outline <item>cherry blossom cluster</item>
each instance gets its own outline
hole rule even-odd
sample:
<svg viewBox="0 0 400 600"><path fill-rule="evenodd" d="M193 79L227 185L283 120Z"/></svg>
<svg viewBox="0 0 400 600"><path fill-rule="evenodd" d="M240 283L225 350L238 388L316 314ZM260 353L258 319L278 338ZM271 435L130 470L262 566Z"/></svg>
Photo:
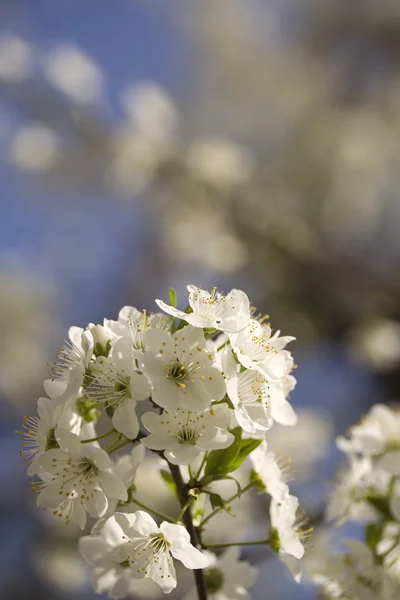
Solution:
<svg viewBox="0 0 400 600"><path fill-rule="evenodd" d="M175 291L170 289L170 304L156 300L163 313L148 314L126 305L120 312L117 321L105 319L102 325L89 324L85 329L72 326L51 368L50 378L43 383L46 395L38 400L38 415L25 419L22 433L24 449L22 453L28 464L28 474L35 477L37 504L69 523L86 529L88 516L97 520L89 533L80 539L79 550L92 568L95 592L107 594L115 600L134 592L137 579L152 578L167 594L177 586L174 560L195 571L196 586L187 597L226 599L250 598L246 589L255 582L256 570L239 557L238 544L267 544L289 568L297 582L301 578L300 562L304 553L303 542L308 533L298 515L298 499L289 493L287 469L268 448L268 431L275 422L288 426L296 425L296 415L287 397L295 385L293 358L285 346L295 338L274 333L264 317L257 316L245 293L235 288L226 295L189 285L187 310L178 310ZM212 519L251 488L269 498L269 522L259 527L265 532L262 540L232 543L206 544L202 537ZM136 497L135 477L147 451L157 453L168 470L160 473L177 496L181 507L180 515L173 518L141 503ZM212 483L224 479L235 480L238 491L229 501L213 491ZM244 487L232 474L246 462L248 483ZM195 509L200 496L207 500L202 511ZM220 556L210 553L210 548L227 548Z"/></svg>
<svg viewBox="0 0 400 600"><path fill-rule="evenodd" d="M370 411L359 423L350 430L348 437L338 437L337 445L346 455L347 464L339 473L337 482L330 496L327 508L327 518L341 525L348 521L357 522L363 525L363 540L344 540L347 551L334 557L330 556L323 567L323 573L317 573L314 578L323 591L324 596L327 600L339 598L345 600L393 600L400 597L400 412L378 403L372 407Z"/></svg>

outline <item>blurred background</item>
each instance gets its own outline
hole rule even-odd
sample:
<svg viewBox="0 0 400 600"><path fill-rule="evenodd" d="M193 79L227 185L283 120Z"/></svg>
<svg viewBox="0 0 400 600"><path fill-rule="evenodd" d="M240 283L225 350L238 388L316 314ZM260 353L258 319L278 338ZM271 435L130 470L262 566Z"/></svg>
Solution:
<svg viewBox="0 0 400 600"><path fill-rule="evenodd" d="M48 366L69 326L115 318L124 303L154 311L156 297L167 299L168 285L176 288L184 307L186 282L224 289L243 288L261 312L268 312L275 327L298 338L292 348L296 360L298 385L291 399L300 419L297 429L273 428L271 446L282 455L292 457L296 478L292 486L316 528L315 547L325 538L321 526L324 500L339 459L333 440L376 402L395 403L400 399L400 238L398 230L400 214L400 4L395 0L158 0L35 0L1 0L0 5L0 340L0 440L2 456L0 463L0 597L5 600L29 600L35 595L44 600L92 600L89 575L76 550L77 531L56 524L37 508L19 451L21 442L15 433L23 415L33 413ZM311 600L317 596L311 584L295 585L273 555L250 551L244 554L262 570L253 592L254 599ZM221 517L221 532L227 521L235 537L252 536L251 522L266 508L254 497L231 517ZM164 507L172 502L165 484L154 475L154 481L142 476L144 496L150 488ZM156 588L143 586L136 598L158 598ZM172 598L180 598L190 582L184 582Z"/></svg>

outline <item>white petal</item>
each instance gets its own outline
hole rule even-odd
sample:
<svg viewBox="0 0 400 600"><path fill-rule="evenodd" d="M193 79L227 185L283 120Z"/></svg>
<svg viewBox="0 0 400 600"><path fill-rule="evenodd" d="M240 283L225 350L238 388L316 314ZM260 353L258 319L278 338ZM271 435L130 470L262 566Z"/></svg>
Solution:
<svg viewBox="0 0 400 600"><path fill-rule="evenodd" d="M175 410L183 404L183 400L187 397L183 394L181 389L177 387L174 381L163 378L164 379L152 380L153 388L152 399L157 405L168 410Z"/></svg>
<svg viewBox="0 0 400 600"><path fill-rule="evenodd" d="M392 450L385 453L379 461L377 466L382 469L387 471L393 475L400 475L400 451L396 450Z"/></svg>
<svg viewBox="0 0 400 600"><path fill-rule="evenodd" d="M37 406L37 411L41 420L40 427L41 431L45 432L51 428L53 423L53 418L54 406L48 398L42 397L38 399Z"/></svg>
<svg viewBox="0 0 400 600"><path fill-rule="evenodd" d="M179 444L170 449L164 453L166 458L170 462L175 465L188 465L198 458L200 453L200 449L196 446L189 444Z"/></svg>
<svg viewBox="0 0 400 600"><path fill-rule="evenodd" d="M226 384L224 378L220 372L216 368L210 367L206 367L199 370L200 376L205 377L202 380L210 400L217 401L221 400L224 396L226 392Z"/></svg>
<svg viewBox="0 0 400 600"><path fill-rule="evenodd" d="M61 395L65 392L67 385L67 381L54 379L46 379L44 382L44 389L46 393L49 398L54 399Z"/></svg>
<svg viewBox="0 0 400 600"><path fill-rule="evenodd" d="M68 331L68 336L70 340L76 347L81 348L81 343L82 335L84 331L83 329L76 326L71 326Z"/></svg>
<svg viewBox="0 0 400 600"><path fill-rule="evenodd" d="M137 537L137 532L141 536L145 537L159 531L159 529L153 518L147 513L143 511L135 511L137 512L132 514L124 513L116 513L115 517L118 523L128 537Z"/></svg>
<svg viewBox="0 0 400 600"><path fill-rule="evenodd" d="M85 509L84 508L78 499L72 502L72 509L70 515L70 519L72 523L74 523L80 527L80 529L84 529L86 525L87 518Z"/></svg>
<svg viewBox="0 0 400 600"><path fill-rule="evenodd" d="M101 559L108 548L107 543L106 545L100 536L93 536L92 535L81 537L78 543L78 547L80 552L84 558L89 564L94 565Z"/></svg>
<svg viewBox="0 0 400 600"><path fill-rule="evenodd" d="M82 454L83 447L78 436L66 430L57 427L55 431L55 435L56 439L62 450L69 454L79 456L83 455Z"/></svg>
<svg viewBox="0 0 400 600"><path fill-rule="evenodd" d="M110 464L110 458L108 454L104 450L97 446L93 444L83 444L82 447L82 455L92 461L97 468L101 470L105 470L109 468Z"/></svg>
<svg viewBox="0 0 400 600"><path fill-rule="evenodd" d="M179 560L183 563L186 568L191 569L203 569L209 566L209 559L201 552L190 544L182 549L175 549L173 546L170 550L173 557Z"/></svg>
<svg viewBox="0 0 400 600"><path fill-rule="evenodd" d="M167 434L150 434L147 438L140 440L144 446L153 450L165 450L166 448L170 448L175 438Z"/></svg>
<svg viewBox="0 0 400 600"><path fill-rule="evenodd" d="M160 530L165 536L168 541L174 548L179 549L186 547L190 542L190 536L188 532L184 526L171 523L163 521L160 526Z"/></svg>
<svg viewBox="0 0 400 600"><path fill-rule="evenodd" d="M103 539L105 544L109 547L114 547L124 542L124 538L122 529L116 521L115 517L113 516L105 521L101 529L101 538Z"/></svg>
<svg viewBox="0 0 400 600"><path fill-rule="evenodd" d="M146 352L150 352L163 357L163 359L168 360L169 358L173 359L173 346L172 339L170 335L167 331L159 329L150 329L146 331L144 338Z"/></svg>
<svg viewBox="0 0 400 600"><path fill-rule="evenodd" d="M233 443L235 439L233 435L227 431L219 428L214 428L215 430L214 435L209 439L203 440L203 438L200 438L197 444L199 448L203 450L211 449L220 449L229 447Z"/></svg>
<svg viewBox="0 0 400 600"><path fill-rule="evenodd" d="M271 402L270 409L270 413L272 418L278 423L282 425L291 426L295 426L297 422L297 416L289 402L285 400L285 401L279 404Z"/></svg>
<svg viewBox="0 0 400 600"><path fill-rule="evenodd" d="M159 308L168 314L176 318L186 320L187 314L183 311L177 309L171 306L166 304L166 303L159 299L154 300L159 307Z"/></svg>
<svg viewBox="0 0 400 600"><path fill-rule="evenodd" d="M139 432L139 423L136 412L136 401L131 398L127 398L118 404L118 405L112 418L112 422L116 430L124 435L129 439L132 440L136 438Z"/></svg>
<svg viewBox="0 0 400 600"><path fill-rule="evenodd" d="M155 581L166 594L171 592L177 585L176 574L172 559L169 552L164 552L158 559L157 563L154 562L151 567L150 574L151 579Z"/></svg>
<svg viewBox="0 0 400 600"><path fill-rule="evenodd" d="M130 381L130 391L132 398L139 401L148 398L150 393L150 387L147 379L145 376L135 372L136 373L132 373Z"/></svg>
<svg viewBox="0 0 400 600"><path fill-rule="evenodd" d="M110 471L103 471L99 473L98 478L104 491L107 496L124 501L128 499L127 491L124 485L117 475Z"/></svg>
<svg viewBox="0 0 400 600"><path fill-rule="evenodd" d="M108 506L108 502L107 498L105 494L102 490L96 489L90 495L88 500L85 500L85 507L89 514L93 517L102 517L106 513Z"/></svg>
<svg viewBox="0 0 400 600"><path fill-rule="evenodd" d="M151 433L164 433L165 428L161 422L163 420L158 414L153 411L150 411L143 414L141 418L143 424L147 431Z"/></svg>

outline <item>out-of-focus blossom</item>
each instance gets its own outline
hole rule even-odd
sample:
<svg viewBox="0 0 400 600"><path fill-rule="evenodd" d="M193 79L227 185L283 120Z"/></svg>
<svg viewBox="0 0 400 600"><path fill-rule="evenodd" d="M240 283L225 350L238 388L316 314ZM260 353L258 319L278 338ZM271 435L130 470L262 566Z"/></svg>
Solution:
<svg viewBox="0 0 400 600"><path fill-rule="evenodd" d="M146 189L150 184L155 176L158 167L165 156L165 149L153 140L130 127L124 127L114 133L114 137L111 141L112 153L113 158L111 162L109 170L106 176L106 180L112 185L125 192L134 193L139 193Z"/></svg>
<svg viewBox="0 0 400 600"><path fill-rule="evenodd" d="M22 169L30 171L43 171L48 169L53 166L59 154L60 145L60 141L55 131L46 126L39 123L30 123L18 129L11 142L9 153L9 160L17 166Z"/></svg>
<svg viewBox="0 0 400 600"><path fill-rule="evenodd" d="M233 273L241 269L247 264L249 257L245 244L228 228L223 213L210 207L195 207L186 207L182 210L178 220L174 214L164 219L165 225L165 244L166 250L173 260L185 261L223 273Z"/></svg>
<svg viewBox="0 0 400 600"><path fill-rule="evenodd" d="M65 545L58 544L57 546L36 549L32 556L33 563L36 569L44 579L63 591L71 593L77 592L85 586L87 579L87 570L84 562L75 549L69 548Z"/></svg>
<svg viewBox="0 0 400 600"><path fill-rule="evenodd" d="M174 104L166 91L153 82L144 82L137 85L126 88L121 95L121 102L129 120L136 129L142 134L160 143L167 143L173 139L177 123L177 113Z"/></svg>
<svg viewBox="0 0 400 600"><path fill-rule="evenodd" d="M50 281L43 278L37 273L27 272L19 262L11 260L0 266L0 329L2 333L2 354L0 360L0 392L5 398L18 404L28 401L32 402L32 393L39 381L44 376L46 369L45 365L48 355L52 332L57 332L58 326L57 316L52 309L55 296L55 290Z"/></svg>
<svg viewBox="0 0 400 600"><path fill-rule="evenodd" d="M325 412L299 408L297 412L298 421L296 427L288 431L283 427L278 424L269 430L268 435L268 439L269 447L283 457L287 456L291 456L293 470L295 471L297 480L303 479L309 476L316 461L327 451L333 435L333 424L329 414Z"/></svg>
<svg viewBox="0 0 400 600"><path fill-rule="evenodd" d="M249 151L245 148L236 144L225 138L216 136L214 137L207 137L196 140L189 149L187 156L187 164L194 177L219 188L227 188L244 183L251 177L253 166L253 159Z"/></svg>
<svg viewBox="0 0 400 600"><path fill-rule="evenodd" d="M49 50L42 60L42 64L45 75L50 83L57 89L62 92L75 102L85 104L97 103L101 100L103 92L103 76L101 70L96 64L93 59L89 56L81 49L71 44L61 44Z"/></svg>
<svg viewBox="0 0 400 600"><path fill-rule="evenodd" d="M365 363L370 367L376 370L383 371L391 371L399 365L400 361L400 325L398 322L386 319L381 319L360 326L351 333L349 341L349 351L354 359Z"/></svg>
<svg viewBox="0 0 400 600"><path fill-rule="evenodd" d="M9 34L0 37L0 79L12 83L18 83L28 78L32 73L34 66L34 60L32 47L26 42L17 36Z"/></svg>

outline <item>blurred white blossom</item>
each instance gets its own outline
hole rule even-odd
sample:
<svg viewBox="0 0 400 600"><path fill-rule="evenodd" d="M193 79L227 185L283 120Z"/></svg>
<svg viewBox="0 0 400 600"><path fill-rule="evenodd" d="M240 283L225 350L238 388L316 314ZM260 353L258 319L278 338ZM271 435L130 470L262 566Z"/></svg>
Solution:
<svg viewBox="0 0 400 600"><path fill-rule="evenodd" d="M371 368L382 371L390 371L396 368L400 362L400 325L398 322L386 319L381 319L363 324L353 331L349 340L349 351L351 355L356 361L364 363Z"/></svg>
<svg viewBox="0 0 400 600"><path fill-rule="evenodd" d="M22 169L30 171L40 171L49 169L55 162L59 154L60 143L56 133L48 127L39 123L32 122L20 128L13 137L9 150L9 158L12 163Z"/></svg>
<svg viewBox="0 0 400 600"><path fill-rule="evenodd" d="M142 83L128 87L121 93L121 103L130 122L144 135L158 142L167 143L172 139L177 125L177 113L174 104L166 91L156 84L152 82L142 82Z"/></svg>
<svg viewBox="0 0 400 600"><path fill-rule="evenodd" d="M26 42L20 38L14 35L9 34L0 37L0 79L13 83L17 83L26 79L32 74L34 66L33 48Z"/></svg>
<svg viewBox="0 0 400 600"><path fill-rule="evenodd" d="M202 180L219 188L226 188L244 183L251 177L253 166L253 158L248 150L223 137L212 136L208 137L200 138L194 142L188 150L187 159L188 166L194 177Z"/></svg>
<svg viewBox="0 0 400 600"><path fill-rule="evenodd" d="M103 90L103 75L101 70L90 56L86 54L83 50L71 44L60 44L52 48L42 59L42 64L44 73L50 83L56 88L78 103L87 104L97 103L102 98Z"/></svg>

